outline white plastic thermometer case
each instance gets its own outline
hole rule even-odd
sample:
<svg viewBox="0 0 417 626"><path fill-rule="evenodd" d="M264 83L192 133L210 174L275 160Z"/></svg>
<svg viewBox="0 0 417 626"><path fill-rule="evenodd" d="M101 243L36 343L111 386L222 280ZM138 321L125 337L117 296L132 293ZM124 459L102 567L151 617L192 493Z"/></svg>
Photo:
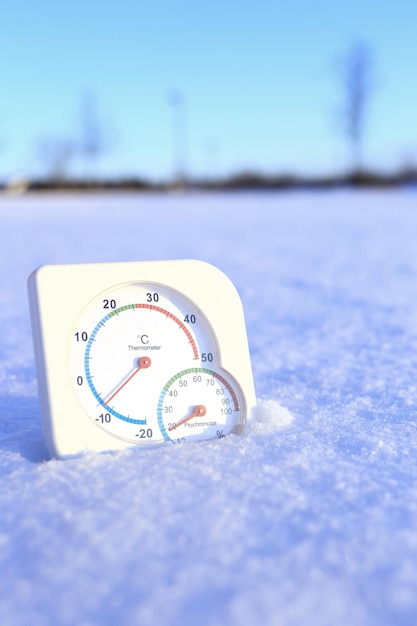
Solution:
<svg viewBox="0 0 417 626"><path fill-rule="evenodd" d="M74 324L81 312L94 297L110 288L129 283L157 283L177 291L192 301L204 314L216 338L220 353L220 367L231 375L240 387L246 411L245 419L249 419L256 402L243 310L240 298L232 282L217 268L205 262L193 260L54 265L43 265L28 277L28 290L42 423L47 448L51 456L61 458L89 450L98 451L121 449L134 445L99 428L84 412L74 391L69 372L69 340L74 331Z"/></svg>

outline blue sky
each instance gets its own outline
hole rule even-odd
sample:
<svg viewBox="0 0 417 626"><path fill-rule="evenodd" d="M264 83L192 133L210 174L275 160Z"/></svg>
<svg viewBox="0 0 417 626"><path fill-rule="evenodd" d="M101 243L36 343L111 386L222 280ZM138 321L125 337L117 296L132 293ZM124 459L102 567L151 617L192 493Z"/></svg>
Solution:
<svg viewBox="0 0 417 626"><path fill-rule="evenodd" d="M175 167L172 136L172 114L183 110L172 105L167 95L177 89L182 95L182 106L186 113L186 141L182 153L188 173L195 175L227 174L248 168L265 172L288 171L323 173L346 167L350 155L338 118L344 102L338 66L355 41L365 41L372 52L374 85L366 121L364 160L369 165L392 169L417 160L417 40L415 36L417 4L411 0L383 1L278 0L144 1L120 0L116 3L75 0L68 2L13 0L2 7L0 41L0 175L43 173L48 165L42 145L78 137L83 99L91 93L108 145L97 166L101 173L142 175L158 179L171 176ZM72 162L73 172L80 172L84 166L76 157Z"/></svg>

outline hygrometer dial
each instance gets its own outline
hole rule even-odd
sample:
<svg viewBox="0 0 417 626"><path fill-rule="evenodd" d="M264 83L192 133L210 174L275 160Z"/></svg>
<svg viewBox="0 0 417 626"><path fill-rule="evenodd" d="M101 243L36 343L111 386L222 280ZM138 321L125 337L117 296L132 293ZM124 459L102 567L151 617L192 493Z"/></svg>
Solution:
<svg viewBox="0 0 417 626"><path fill-rule="evenodd" d="M216 371L206 368L191 368L178 373L167 382L160 396L158 408L158 418L161 431L165 439L178 443L182 443L186 441L216 438L222 439L227 433L240 433L244 425L244 411L243 400L238 385L226 372Z"/></svg>

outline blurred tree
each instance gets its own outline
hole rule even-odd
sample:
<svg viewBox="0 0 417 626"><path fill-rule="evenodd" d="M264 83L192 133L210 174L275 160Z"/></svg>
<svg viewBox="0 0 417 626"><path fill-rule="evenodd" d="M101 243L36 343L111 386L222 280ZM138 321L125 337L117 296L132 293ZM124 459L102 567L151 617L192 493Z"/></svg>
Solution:
<svg viewBox="0 0 417 626"><path fill-rule="evenodd" d="M97 101L94 93L89 91L84 94L81 100L80 117L80 131L79 152L85 163L85 170L84 174L86 178L91 178L98 175L98 166L100 157L105 153L110 144L109 134L100 118L98 112Z"/></svg>
<svg viewBox="0 0 417 626"><path fill-rule="evenodd" d="M365 125L365 120L369 103L369 98L374 87L373 78L373 61L369 46L361 42L357 42L350 49L341 64L341 75L344 94L344 105L342 111L343 129L350 147L351 159L351 168L353 173L360 173L363 168L363 145Z"/></svg>
<svg viewBox="0 0 417 626"><path fill-rule="evenodd" d="M84 169L83 176L87 183L97 177L98 163L100 157L108 148L110 144L110 134L102 122L98 114L96 99L93 93L88 92L83 95L77 114L77 128L69 134L47 136L38 141L37 151L40 158L46 167L47 177L56 183L68 179L70 174L74 174L73 165L74 161L82 160Z"/></svg>
<svg viewBox="0 0 417 626"><path fill-rule="evenodd" d="M41 160L45 165L46 169L47 178L56 183L60 183L68 179L70 167L72 161L76 153L76 144L71 138L60 136L50 136L40 140L37 147L37 151Z"/></svg>

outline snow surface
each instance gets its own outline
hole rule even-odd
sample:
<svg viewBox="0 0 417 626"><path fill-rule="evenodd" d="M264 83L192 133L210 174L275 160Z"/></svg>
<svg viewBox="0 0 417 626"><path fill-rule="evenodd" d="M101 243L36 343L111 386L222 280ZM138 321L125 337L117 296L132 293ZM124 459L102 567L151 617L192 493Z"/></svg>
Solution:
<svg viewBox="0 0 417 626"><path fill-rule="evenodd" d="M2 197L0 204L0 622L4 626L94 625L271 626L416 625L417 617L417 193L412 189L399 192L356 192L250 193L243 195L122 195ZM243 435L212 442L81 456L67 461L48 460L42 437L26 293L26 277L42 263L199 258L218 265L235 283L244 301L258 402L257 415Z"/></svg>

